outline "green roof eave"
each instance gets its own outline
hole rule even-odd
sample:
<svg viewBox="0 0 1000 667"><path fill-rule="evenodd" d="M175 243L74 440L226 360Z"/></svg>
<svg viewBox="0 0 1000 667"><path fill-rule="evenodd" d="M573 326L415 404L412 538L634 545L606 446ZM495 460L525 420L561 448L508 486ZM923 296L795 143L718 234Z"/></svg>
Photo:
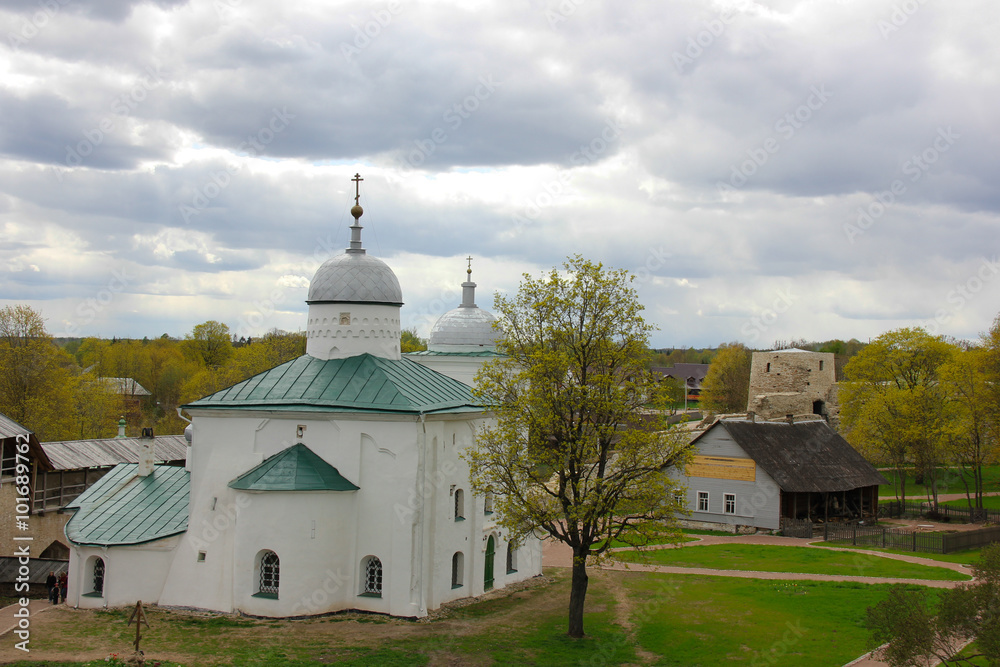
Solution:
<svg viewBox="0 0 1000 667"><path fill-rule="evenodd" d="M269 457L252 469L229 482L228 486L233 489L249 491L355 491L360 488L342 476L339 471L302 443L298 443Z"/></svg>
<svg viewBox="0 0 1000 667"><path fill-rule="evenodd" d="M211 408L230 409L278 409L415 414L481 407L468 386L409 359L387 359L367 354L343 359L322 360L306 355L280 365L220 391L183 406L187 409Z"/></svg>
<svg viewBox="0 0 1000 667"><path fill-rule="evenodd" d="M303 412L361 414L367 413L376 414L398 414L402 415L439 414L452 414L478 412L486 412L488 407L464 405L450 407L432 408L421 411L409 411L375 410L362 408L340 407L333 407L318 405L288 404L282 403L270 403L250 404L233 402L208 405L199 405L181 406L188 410L216 409L248 411L263 410L261 411L276 410L294 412Z"/></svg>
<svg viewBox="0 0 1000 667"><path fill-rule="evenodd" d="M155 466L148 476L138 477L136 464L119 464L66 507L74 511L65 528L65 534L71 542L78 545L101 546L134 545L148 543L183 533L187 530L190 473L181 467L167 466Z"/></svg>

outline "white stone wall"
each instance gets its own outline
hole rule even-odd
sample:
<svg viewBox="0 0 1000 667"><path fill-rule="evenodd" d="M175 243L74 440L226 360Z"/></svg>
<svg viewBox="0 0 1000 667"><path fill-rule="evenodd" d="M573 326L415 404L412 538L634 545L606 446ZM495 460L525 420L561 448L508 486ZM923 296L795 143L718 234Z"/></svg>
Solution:
<svg viewBox="0 0 1000 667"><path fill-rule="evenodd" d="M165 605L187 606L265 616L303 616L354 608L403 616L422 616L446 601L483 593L486 541L491 534L495 538L494 588L541 573L541 542L533 539L518 550L517 573L506 574L506 537L469 487L468 468L459 453L472 444L481 419L463 415L429 416L422 420L411 416L367 418L353 414L337 420L309 415L248 415L240 417L203 411L196 414L191 455L191 516L188 532L181 538L160 602ZM302 442L361 489L353 492L244 492L227 488L231 480L296 442ZM280 558L279 600L254 597L257 573L255 559L263 548L274 551ZM383 597L361 596L363 558L376 555L383 565ZM463 552L464 570L461 587L452 588L452 557L456 551ZM454 491L465 494L465 521L454 520Z"/></svg>
<svg viewBox="0 0 1000 667"><path fill-rule="evenodd" d="M340 359L367 353L390 359L400 359L400 310L398 306L382 304L317 303L310 305L307 326L307 354L320 359Z"/></svg>

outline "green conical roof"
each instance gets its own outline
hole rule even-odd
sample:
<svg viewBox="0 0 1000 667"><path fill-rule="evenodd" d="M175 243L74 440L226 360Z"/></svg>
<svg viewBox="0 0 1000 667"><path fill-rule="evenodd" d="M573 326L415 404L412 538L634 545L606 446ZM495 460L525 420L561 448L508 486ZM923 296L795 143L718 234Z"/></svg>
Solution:
<svg viewBox="0 0 1000 667"><path fill-rule="evenodd" d="M260 491L351 491L360 489L341 475L339 471L303 444L299 443L266 459L257 466L230 482L228 486L234 489Z"/></svg>

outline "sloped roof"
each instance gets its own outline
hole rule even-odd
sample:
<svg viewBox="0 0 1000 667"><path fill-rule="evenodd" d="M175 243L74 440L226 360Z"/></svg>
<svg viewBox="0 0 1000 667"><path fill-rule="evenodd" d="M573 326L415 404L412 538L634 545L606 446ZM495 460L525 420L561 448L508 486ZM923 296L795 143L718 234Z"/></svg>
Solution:
<svg viewBox="0 0 1000 667"><path fill-rule="evenodd" d="M0 438L6 438L15 437L18 435L30 435L32 432L7 416L0 413Z"/></svg>
<svg viewBox="0 0 1000 667"><path fill-rule="evenodd" d="M336 468L332 466L302 443L298 443L266 459L257 466L230 482L228 486L235 489L262 491L353 491L360 488L342 476Z"/></svg>
<svg viewBox="0 0 1000 667"><path fill-rule="evenodd" d="M44 470L52 470L52 464L34 433L14 420L0 413L0 440L4 440L10 438L17 438L17 436L28 436L29 452L39 463Z"/></svg>
<svg viewBox="0 0 1000 667"><path fill-rule="evenodd" d="M366 411L384 413L412 413L478 411L482 410L468 386L409 359L391 360L365 353L350 358L323 360L305 355L184 406L188 408L266 409Z"/></svg>
<svg viewBox="0 0 1000 667"><path fill-rule="evenodd" d="M863 487L889 483L886 479L825 421L813 421L793 424L783 423L721 420L693 441L697 441L715 428L723 428L741 448L787 492L824 492L847 491Z"/></svg>
<svg viewBox="0 0 1000 667"><path fill-rule="evenodd" d="M76 544L105 546L139 544L181 533L187 530L190 473L181 467L167 466L155 466L149 476L138 477L136 464L119 464L65 508L77 510L65 527L66 537Z"/></svg>
<svg viewBox="0 0 1000 667"><path fill-rule="evenodd" d="M52 464L53 470L65 470L96 467L108 467L123 463L137 463L142 440L138 438L106 438L82 440L48 442L41 445ZM154 459L158 462L173 462L185 460L187 443L183 435L154 436Z"/></svg>
<svg viewBox="0 0 1000 667"><path fill-rule="evenodd" d="M151 392L146 389L133 378L121 377L106 377L101 379L109 388L116 392L126 396L150 396Z"/></svg>

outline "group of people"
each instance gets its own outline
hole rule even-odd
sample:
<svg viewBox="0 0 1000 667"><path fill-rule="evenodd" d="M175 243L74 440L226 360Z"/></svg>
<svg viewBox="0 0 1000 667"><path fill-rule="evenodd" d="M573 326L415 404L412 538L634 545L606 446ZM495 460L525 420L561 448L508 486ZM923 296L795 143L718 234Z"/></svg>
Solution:
<svg viewBox="0 0 1000 667"><path fill-rule="evenodd" d="M68 573L64 571L57 576L54 571L51 570L46 580L49 601L53 604L59 604L61 599L65 604L67 594L68 584Z"/></svg>

